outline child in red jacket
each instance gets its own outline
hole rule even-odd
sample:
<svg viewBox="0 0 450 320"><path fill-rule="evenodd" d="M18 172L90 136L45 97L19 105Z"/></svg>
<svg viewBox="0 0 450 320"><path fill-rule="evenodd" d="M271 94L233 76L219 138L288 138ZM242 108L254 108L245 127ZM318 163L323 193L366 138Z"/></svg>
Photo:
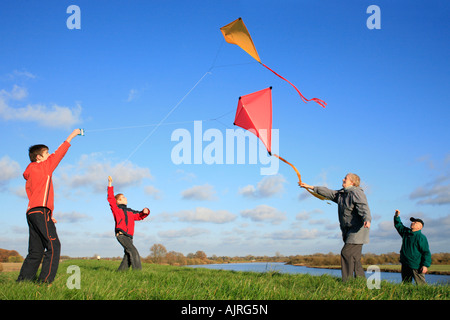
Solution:
<svg viewBox="0 0 450 320"><path fill-rule="evenodd" d="M133 243L134 227L136 220L142 220L150 214L150 211L147 207L140 211L133 210L127 207L127 198L122 194L114 195L114 190L112 184L112 177L108 176L108 196L107 198L111 208L115 221L115 232L118 242L124 247L124 257L117 271L122 271L126 270L131 266L135 270L141 270L142 268L139 254Z"/></svg>
<svg viewBox="0 0 450 320"><path fill-rule="evenodd" d="M29 147L29 155L31 163L27 167L23 175L26 181L26 191L29 201L27 209L26 217L29 228L29 243L28 254L23 264L19 275L17 281L30 280L34 280L42 259L42 266L38 281L49 283L53 282L58 268L61 248L55 225L56 221L53 217L52 213L54 208L54 194L52 180L52 174L68 150L71 145L70 143L73 138L81 133L80 129L75 129L69 136L57 149L53 154L49 154L47 146L41 144Z"/></svg>

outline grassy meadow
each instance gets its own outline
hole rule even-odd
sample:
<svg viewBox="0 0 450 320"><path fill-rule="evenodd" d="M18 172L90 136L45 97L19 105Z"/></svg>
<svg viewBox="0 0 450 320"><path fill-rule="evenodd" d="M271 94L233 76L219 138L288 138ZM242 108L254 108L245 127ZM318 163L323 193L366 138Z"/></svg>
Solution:
<svg viewBox="0 0 450 320"><path fill-rule="evenodd" d="M413 284L395 284L383 281L380 289L368 289L364 279L357 279L343 284L340 278L327 275L315 276L304 274L283 274L276 272L261 273L214 270L202 268L193 268L143 263L143 270L137 272L130 270L126 272L117 272L120 261L68 260L60 264L56 278L51 286L29 282L15 283L19 271L4 272L0 273L0 300L7 300L449 300L450 286L417 286ZM80 267L80 288L69 289L67 283L72 274L67 272L72 264Z"/></svg>

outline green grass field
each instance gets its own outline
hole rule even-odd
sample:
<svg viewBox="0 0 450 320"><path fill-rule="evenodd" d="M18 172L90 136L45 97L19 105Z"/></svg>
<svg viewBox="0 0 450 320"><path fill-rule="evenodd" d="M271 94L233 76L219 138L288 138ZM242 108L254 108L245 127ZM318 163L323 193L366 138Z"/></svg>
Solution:
<svg viewBox="0 0 450 320"><path fill-rule="evenodd" d="M61 263L54 283L50 286L28 282L16 283L18 271L0 273L0 300L7 300L449 300L450 286L438 285L417 286L413 284L395 284L382 281L380 289L368 289L364 279L357 279L343 284L341 279L327 275L315 276L304 274L283 274L276 272L261 273L228 271L149 264L143 263L143 271L116 272L120 261L68 260ZM69 289L67 283L72 274L66 272L71 264L80 267L80 289Z"/></svg>

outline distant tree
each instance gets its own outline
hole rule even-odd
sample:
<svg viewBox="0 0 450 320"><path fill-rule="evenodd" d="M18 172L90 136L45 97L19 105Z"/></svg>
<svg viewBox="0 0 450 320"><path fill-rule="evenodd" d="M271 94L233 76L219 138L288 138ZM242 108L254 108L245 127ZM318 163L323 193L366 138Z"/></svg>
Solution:
<svg viewBox="0 0 450 320"><path fill-rule="evenodd" d="M173 265L186 265L186 259L183 254L178 252L173 251L169 251L165 256L165 260L168 264Z"/></svg>
<svg viewBox="0 0 450 320"><path fill-rule="evenodd" d="M194 253L188 253L187 256L188 259L194 259L195 257Z"/></svg>
<svg viewBox="0 0 450 320"><path fill-rule="evenodd" d="M205 260L207 259L207 256L205 252L201 251L197 251L194 256L196 259Z"/></svg>
<svg viewBox="0 0 450 320"><path fill-rule="evenodd" d="M154 244L150 249L151 254L150 255L154 263L161 263L163 258L164 258L167 253L167 251L165 247L161 244Z"/></svg>
<svg viewBox="0 0 450 320"><path fill-rule="evenodd" d="M11 257L17 257L13 259L16 259L20 261L24 261L22 257L17 251L13 250L0 249L0 262L8 262L8 259Z"/></svg>
<svg viewBox="0 0 450 320"><path fill-rule="evenodd" d="M19 256L9 256L7 261L13 263L18 263L23 262L24 258L23 260L22 256L18 255Z"/></svg>
<svg viewBox="0 0 450 320"><path fill-rule="evenodd" d="M437 254L432 254L432 264L450 264L450 253L435 253Z"/></svg>

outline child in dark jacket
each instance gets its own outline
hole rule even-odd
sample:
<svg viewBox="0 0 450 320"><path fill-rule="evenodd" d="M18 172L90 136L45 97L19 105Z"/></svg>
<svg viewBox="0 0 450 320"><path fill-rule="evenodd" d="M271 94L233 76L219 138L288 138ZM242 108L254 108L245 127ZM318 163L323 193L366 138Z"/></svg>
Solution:
<svg viewBox="0 0 450 320"><path fill-rule="evenodd" d="M147 207L140 211L133 210L127 207L127 198L122 194L114 195L114 190L112 184L112 177L108 176L108 194L107 198L111 208L115 221L115 232L117 240L124 247L124 257L117 271L122 271L126 270L131 266L135 270L140 270L142 269L140 257L138 251L133 243L134 225L136 220L142 220L150 214L150 211Z"/></svg>

